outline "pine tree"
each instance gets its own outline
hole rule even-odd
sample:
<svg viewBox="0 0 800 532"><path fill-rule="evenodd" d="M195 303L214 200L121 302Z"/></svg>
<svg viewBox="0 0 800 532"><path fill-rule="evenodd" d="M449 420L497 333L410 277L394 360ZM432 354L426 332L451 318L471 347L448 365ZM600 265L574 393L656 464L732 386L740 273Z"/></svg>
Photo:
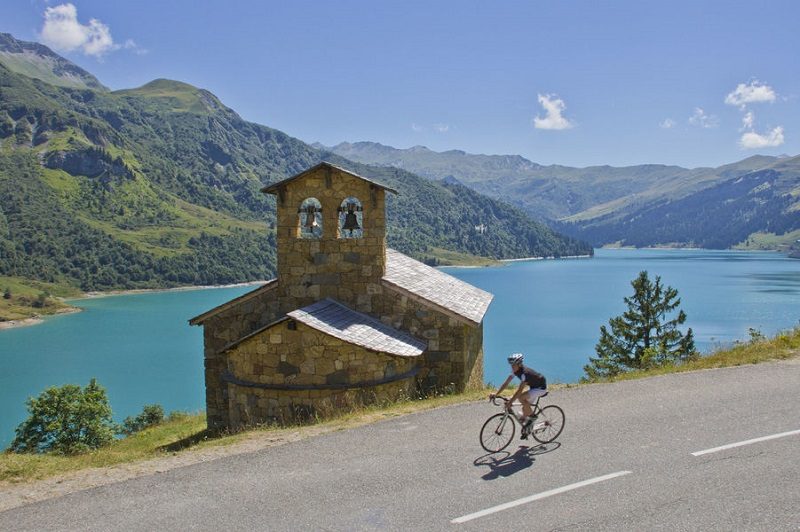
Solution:
<svg viewBox="0 0 800 532"><path fill-rule="evenodd" d="M628 310L621 315L610 319L611 332L604 326L600 327L601 336L595 347L598 357L590 357L590 364L584 366L587 380L611 377L630 370L643 369L690 360L698 356L694 343L693 332L690 327L685 335L677 328L686 321L686 314L681 309L675 318L667 319L668 315L677 309L681 301L675 288L662 286L660 275L655 277L655 282L651 282L646 271L642 271L631 284L635 290L633 296L623 298Z"/></svg>

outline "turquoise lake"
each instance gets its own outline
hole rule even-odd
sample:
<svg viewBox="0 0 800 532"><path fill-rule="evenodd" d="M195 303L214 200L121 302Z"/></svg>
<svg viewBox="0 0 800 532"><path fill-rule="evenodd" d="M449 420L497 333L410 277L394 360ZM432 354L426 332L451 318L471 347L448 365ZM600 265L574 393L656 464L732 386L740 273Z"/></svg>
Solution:
<svg viewBox="0 0 800 532"><path fill-rule="evenodd" d="M693 328L699 350L706 352L718 346L749 340L749 327L768 335L797 326L800 318L800 262L776 253L690 250L597 250L595 258L514 262L495 268L444 268L450 274L495 294L485 320L485 381L498 384L507 376L506 355L514 351L524 351L527 363L546 375L549 382L574 382L579 379L599 337L599 327L626 309L622 298L632 295L631 281L644 269L678 291L688 318L685 326ZM204 408L202 329L188 326L188 319L254 288L254 286L163 292L84 299L75 302L84 312L50 318L40 325L0 331L0 448L9 445L16 427L27 415L24 401L50 386L71 383L85 386L93 376L106 388L116 420L139 413L145 404L159 403L167 410L199 411Z"/></svg>

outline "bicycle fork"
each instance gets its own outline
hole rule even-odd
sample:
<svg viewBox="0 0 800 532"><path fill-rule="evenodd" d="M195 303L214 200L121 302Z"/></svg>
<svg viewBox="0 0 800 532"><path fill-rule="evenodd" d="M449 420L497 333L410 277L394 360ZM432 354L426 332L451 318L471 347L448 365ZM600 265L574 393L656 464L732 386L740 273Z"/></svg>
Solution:
<svg viewBox="0 0 800 532"><path fill-rule="evenodd" d="M508 412L506 412L504 417L495 430L495 434L497 435L501 435L505 429L505 425L509 422L509 419L512 414ZM513 421L510 422L513 423Z"/></svg>

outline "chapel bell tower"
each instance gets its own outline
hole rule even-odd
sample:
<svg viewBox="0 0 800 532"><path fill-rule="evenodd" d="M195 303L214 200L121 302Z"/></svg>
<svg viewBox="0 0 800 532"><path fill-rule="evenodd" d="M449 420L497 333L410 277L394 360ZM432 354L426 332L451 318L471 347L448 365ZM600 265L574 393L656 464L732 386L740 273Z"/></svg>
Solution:
<svg viewBox="0 0 800 532"><path fill-rule="evenodd" d="M385 207L386 191L396 191L329 163L323 162L296 176L265 187L261 191L277 195L277 274L281 306L288 312L327 297L333 298L363 312L371 312L371 296L379 292L386 265L386 232Z"/></svg>

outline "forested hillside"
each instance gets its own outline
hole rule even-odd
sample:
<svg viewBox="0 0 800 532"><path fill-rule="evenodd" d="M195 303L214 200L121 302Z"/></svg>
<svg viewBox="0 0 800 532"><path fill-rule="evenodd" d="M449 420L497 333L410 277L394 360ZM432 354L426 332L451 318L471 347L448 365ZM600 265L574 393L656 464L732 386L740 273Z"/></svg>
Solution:
<svg viewBox="0 0 800 532"><path fill-rule="evenodd" d="M549 228L531 221L519 210L461 187L436 184L410 173L356 164L316 149L277 130L245 121L208 92L177 81L157 80L137 89L110 92L101 87L52 85L39 60L35 77L21 73L24 57L14 56L14 68L7 68L9 52L0 54L0 274L75 285L86 290L228 283L271 278L275 275L274 199L259 192L263 185L286 178L326 159L401 191L389 204L389 245L423 259L442 249L497 258L591 254L589 245L554 234Z"/></svg>
<svg viewBox="0 0 800 532"><path fill-rule="evenodd" d="M573 168L555 165L543 166L518 156L476 155L456 150L436 152L420 146L402 150L370 142L340 143L331 149L341 155L366 163L406 169L438 181L459 182L493 197L512 202L534 218L543 220L558 231L589 241L596 246L615 244L638 246L678 245L717 248L736 247L789 250L800 236L800 157L778 157L755 156L722 167L688 169L675 166L643 165L619 168L604 166Z"/></svg>
<svg viewBox="0 0 800 532"><path fill-rule="evenodd" d="M797 202L797 181L774 169L769 169L748 173L735 179L727 180L701 191L673 201L665 200L654 201L639 208L570 224L566 223L555 225L563 230L599 244L618 243L622 245L642 247L654 244L723 249L742 244L756 247L759 234L789 235L792 241L800 237L800 207Z"/></svg>

